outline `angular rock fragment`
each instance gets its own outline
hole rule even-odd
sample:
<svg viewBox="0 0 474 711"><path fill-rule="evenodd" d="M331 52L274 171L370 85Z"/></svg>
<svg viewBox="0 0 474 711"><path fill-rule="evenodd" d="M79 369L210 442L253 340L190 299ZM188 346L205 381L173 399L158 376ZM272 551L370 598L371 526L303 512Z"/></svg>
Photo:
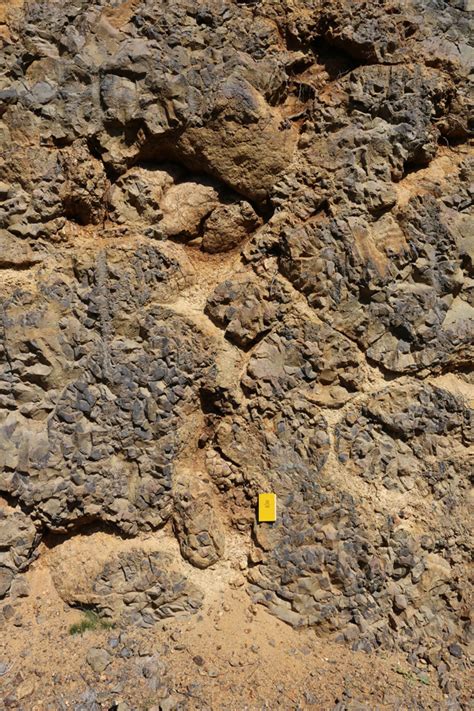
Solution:
<svg viewBox="0 0 474 711"><path fill-rule="evenodd" d="M222 205L213 210L204 224L202 246L205 252L214 253L225 252L238 246L246 237L254 232L261 225L261 220L248 202L243 201L238 204Z"/></svg>
<svg viewBox="0 0 474 711"><path fill-rule="evenodd" d="M41 255L35 254L27 242L21 242L15 239L13 235L5 230L0 231L0 269L24 269L32 266L42 261Z"/></svg>
<svg viewBox="0 0 474 711"><path fill-rule="evenodd" d="M162 218L160 203L166 190L173 186L173 169L165 170L161 166L147 165L147 167L135 167L123 174L115 183L110 191L109 206L110 216L114 222L130 226L142 224L152 225Z"/></svg>
<svg viewBox="0 0 474 711"><path fill-rule="evenodd" d="M90 667L97 673L102 673L109 665L111 661L111 655L104 649L96 648L92 648L87 652L86 660Z"/></svg>
<svg viewBox="0 0 474 711"><path fill-rule="evenodd" d="M161 204L163 212L163 219L160 225L160 229L165 237L181 237L185 239L190 239L200 236L202 224L218 205L218 195L213 187L197 183L185 182L172 187L167 191Z"/></svg>

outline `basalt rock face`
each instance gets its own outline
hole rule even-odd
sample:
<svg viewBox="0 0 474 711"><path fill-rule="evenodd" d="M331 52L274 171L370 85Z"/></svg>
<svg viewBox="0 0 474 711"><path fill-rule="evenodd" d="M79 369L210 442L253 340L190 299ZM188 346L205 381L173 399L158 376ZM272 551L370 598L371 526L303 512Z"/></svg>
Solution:
<svg viewBox="0 0 474 711"><path fill-rule="evenodd" d="M472 373L474 313L472 182L474 164L469 145L469 75L472 65L470 2L433 0L400 2L238 2L68 1L15 3L0 16L2 76L0 86L0 272L1 276L0 396L0 597L9 597L15 577L28 567L46 533L73 536L89 525L138 539L135 546L111 551L90 574L87 589L67 585L67 568L58 557L57 585L66 602L88 604L125 624L149 625L171 614L196 611L205 601L205 582L233 553L225 538L239 536L248 553L247 585L251 597L294 626L311 625L360 649L399 648L439 666L454 643L463 655L469 642L469 478L472 471ZM256 495L267 489L278 495L278 521L271 527L255 523ZM179 561L159 544L171 536L184 561ZM141 549L142 532L156 536L156 547Z"/></svg>
<svg viewBox="0 0 474 711"><path fill-rule="evenodd" d="M133 533L139 528L156 528L168 518L172 509L172 467L182 445L178 422L197 406L200 379L210 377L213 351L192 333L190 326L161 306L152 306L145 282L153 284L170 277L175 265L154 249L134 250L129 263L123 263L116 252L114 267L100 251L93 265L75 263L73 279L42 284L39 294L17 293L3 304L6 358L4 372L4 417L1 428L2 450L2 488L51 530L60 531L78 523L98 520L116 523L124 532Z"/></svg>

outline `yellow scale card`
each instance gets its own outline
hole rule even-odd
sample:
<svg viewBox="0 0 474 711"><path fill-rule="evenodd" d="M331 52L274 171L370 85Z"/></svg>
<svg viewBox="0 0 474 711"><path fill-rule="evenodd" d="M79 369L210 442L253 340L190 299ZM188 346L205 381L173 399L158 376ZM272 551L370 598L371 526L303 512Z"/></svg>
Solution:
<svg viewBox="0 0 474 711"><path fill-rule="evenodd" d="M261 493L258 497L258 519L259 523L264 522L276 522L276 494L272 493Z"/></svg>

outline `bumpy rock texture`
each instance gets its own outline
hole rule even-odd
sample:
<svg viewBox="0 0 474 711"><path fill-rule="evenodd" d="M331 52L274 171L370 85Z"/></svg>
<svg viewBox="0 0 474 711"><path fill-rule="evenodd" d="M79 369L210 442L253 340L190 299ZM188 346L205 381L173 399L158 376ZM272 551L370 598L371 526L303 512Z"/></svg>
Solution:
<svg viewBox="0 0 474 711"><path fill-rule="evenodd" d="M78 543L73 538L53 552L53 579L60 595L67 603L94 609L123 625L132 624L148 628L159 620L181 613L192 613L201 607L203 592L187 579L179 562L168 552L155 545L130 541L116 541L110 535L97 533L88 544ZM75 572L71 575L72 567Z"/></svg>
<svg viewBox="0 0 474 711"><path fill-rule="evenodd" d="M151 0L36 2L14 2L1 13L0 145L3 158L0 174L0 496L0 597L8 597L15 578L33 559L45 533L73 535L89 524L132 537L144 532L177 538L183 562L158 548L118 547L87 578L89 587L70 589L60 573L56 581L65 601L88 605L123 622L147 626L166 616L198 609L206 593L187 577L190 564L211 577L228 551L225 537L239 535L248 551L248 589L253 598L293 626L311 625L360 649L399 648L438 667L464 656L469 642L469 478L472 471L472 359L474 354L473 159L469 146L469 78L473 59L471 2L435 0L364 2L186 0L158 3ZM256 493L268 489L277 492L279 516L273 527L255 524Z"/></svg>

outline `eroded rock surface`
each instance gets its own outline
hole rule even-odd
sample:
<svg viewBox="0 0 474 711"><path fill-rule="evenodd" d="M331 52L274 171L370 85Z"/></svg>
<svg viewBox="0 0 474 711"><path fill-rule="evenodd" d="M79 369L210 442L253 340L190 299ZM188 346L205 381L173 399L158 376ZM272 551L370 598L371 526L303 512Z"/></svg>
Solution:
<svg viewBox="0 0 474 711"><path fill-rule="evenodd" d="M0 511L0 598L5 597L11 589L16 573L26 570L29 564L35 555L35 551L40 541L41 536L29 518L20 511L14 510L2 501Z"/></svg>
<svg viewBox="0 0 474 711"><path fill-rule="evenodd" d="M97 533L84 540L66 542L53 552L52 561L53 579L60 596L70 604L96 610L113 622L125 625L133 624L147 628L162 619L179 614L196 612L202 604L203 593L195 584L188 581L182 567L172 554L153 543L135 544L130 541L117 544L104 534Z"/></svg>
<svg viewBox="0 0 474 711"><path fill-rule="evenodd" d="M75 279L45 284L41 294L18 293L3 304L5 334L4 389L4 416L1 427L2 488L53 530L65 530L69 525L99 520L113 522L127 532L160 525L172 514L172 465L180 450L179 419L199 407L199 377L205 378L212 365L211 352L182 319L161 307L152 305L147 285L166 278L175 266L155 249L123 254L128 261L124 271L119 261L111 268L102 252L92 264L74 264ZM127 265L136 276L129 279Z"/></svg>
<svg viewBox="0 0 474 711"><path fill-rule="evenodd" d="M195 481L196 477L191 476L177 481L175 488L175 509L174 524L182 556L197 568L207 568L222 558L225 548L225 537L223 527L215 510L212 499L212 491L210 487L201 486Z"/></svg>
<svg viewBox="0 0 474 711"><path fill-rule="evenodd" d="M470 469L465 447L469 442L469 412L459 400L444 391L426 386L413 386L409 389L386 389L367 397L361 407L351 407L340 425L336 427L336 451L339 459L328 464L320 477L309 486L300 473L290 493L284 488L282 477L275 475L271 483L283 499L285 513L271 530L256 529L256 543L267 552L250 573L256 597L282 618L295 625L312 624L327 630L343 629L343 636L359 649L381 644L392 645L394 637L407 652L416 638L420 653L428 660L440 655L440 643L449 644L456 637L468 644L469 628L464 615L470 604L470 595L462 582L470 541L467 495ZM392 499L383 495L383 488L400 492L403 496ZM354 485L354 477L363 479L367 486ZM371 497L376 496L377 505L371 510ZM333 485L336 478L340 483L338 489Z"/></svg>
<svg viewBox="0 0 474 711"><path fill-rule="evenodd" d="M172 3L68 0L60 6L52 2L15 3L1 14L0 167L0 496L0 596L4 599L35 556L42 536L64 534L73 539L86 526L107 527L117 547L98 557L82 584L74 588L58 552L56 583L67 603L88 605L124 623L146 626L172 614L193 612L206 601L207 585L195 586L193 573L209 581L243 549L248 557L247 584L252 598L295 627L309 625L358 649L395 648L446 671L452 646L462 663L469 642L468 507L472 469L472 361L474 353L473 174L468 78L473 64L471 3L416 0L387 2L244 2L182 0ZM278 495L278 521L271 527L255 522L256 494L269 489ZM135 537L124 548L117 534ZM154 546L143 547L149 533Z"/></svg>

